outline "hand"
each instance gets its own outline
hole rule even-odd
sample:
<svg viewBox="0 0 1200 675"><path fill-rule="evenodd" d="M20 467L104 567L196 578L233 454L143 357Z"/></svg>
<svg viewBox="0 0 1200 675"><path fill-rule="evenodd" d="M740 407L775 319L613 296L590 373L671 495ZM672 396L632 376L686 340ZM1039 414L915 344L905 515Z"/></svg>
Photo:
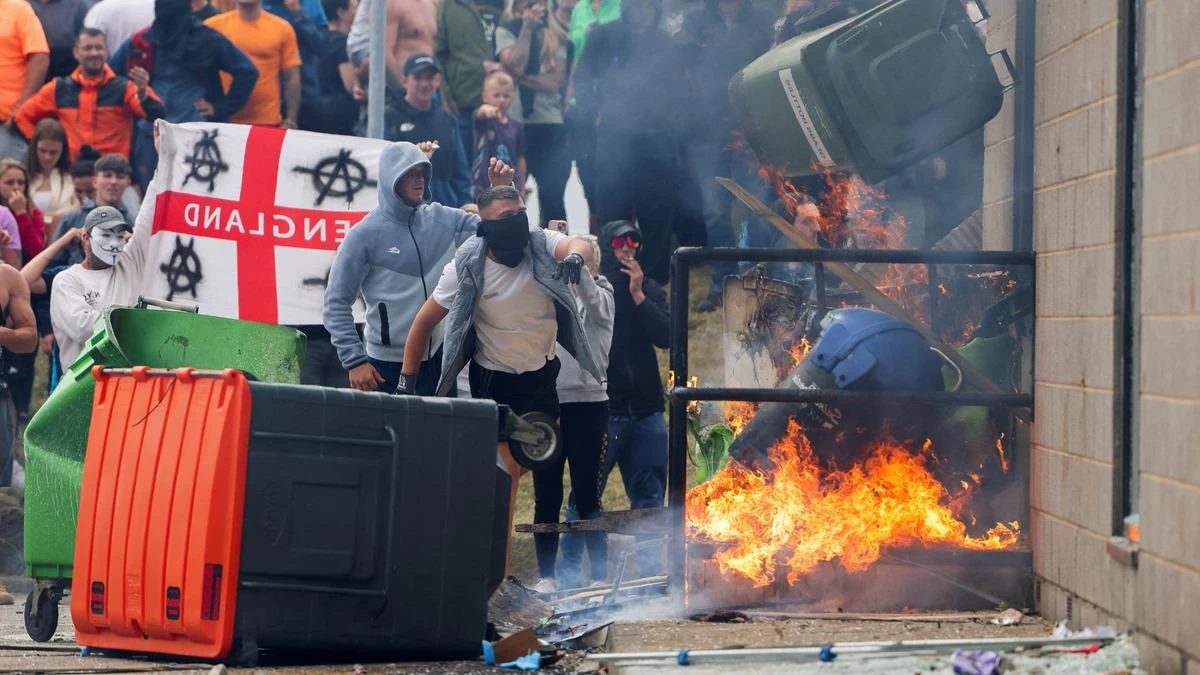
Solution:
<svg viewBox="0 0 1200 675"><path fill-rule="evenodd" d="M550 220L547 225L547 229L565 234L568 234L568 224L566 220Z"/></svg>
<svg viewBox="0 0 1200 675"><path fill-rule="evenodd" d="M489 75L503 68L503 66L500 62L494 61L484 61L483 64L485 75Z"/></svg>
<svg viewBox="0 0 1200 675"><path fill-rule="evenodd" d="M53 346L54 338L54 334L47 334L42 337L41 342L41 348L43 353L47 354L51 354Z"/></svg>
<svg viewBox="0 0 1200 675"><path fill-rule="evenodd" d="M283 5L289 12L296 13L300 11L300 5L299 0L283 0Z"/></svg>
<svg viewBox="0 0 1200 675"><path fill-rule="evenodd" d="M499 117L500 113L498 108L490 104L482 104L475 110L475 117L479 119L494 119Z"/></svg>
<svg viewBox="0 0 1200 675"><path fill-rule="evenodd" d="M478 215L479 212L478 205L474 203L469 203L462 205L461 209L465 212L474 214Z"/></svg>
<svg viewBox="0 0 1200 675"><path fill-rule="evenodd" d="M569 284L579 284L584 263L583 257L577 253L572 253L559 262L553 278L558 279L562 279Z"/></svg>
<svg viewBox="0 0 1200 675"><path fill-rule="evenodd" d="M377 390L378 386L384 382L384 379L375 368L375 367L368 362L352 368L349 372L349 378L350 386L357 390L370 392Z"/></svg>
<svg viewBox="0 0 1200 675"><path fill-rule="evenodd" d="M201 115L211 119L215 114L215 109L213 105L205 99L201 98L195 104L195 108Z"/></svg>
<svg viewBox="0 0 1200 675"><path fill-rule="evenodd" d="M289 129L297 129L298 127L297 123L290 119L285 118L280 125L280 128Z"/></svg>
<svg viewBox="0 0 1200 675"><path fill-rule="evenodd" d="M7 246L12 240L11 236L5 230L0 230L0 248Z"/></svg>
<svg viewBox="0 0 1200 675"><path fill-rule="evenodd" d="M645 295L643 290L644 274L639 264L636 259L631 258L620 260L622 267L621 271L629 277L629 290L635 305L639 305L645 300Z"/></svg>
<svg viewBox="0 0 1200 675"><path fill-rule="evenodd" d="M352 93L352 97L356 102L363 103L367 101L367 93L361 86L356 84L353 88Z"/></svg>
<svg viewBox="0 0 1200 675"><path fill-rule="evenodd" d="M23 214L27 212L27 206L24 194L22 191L14 190L8 199L8 206L14 215Z"/></svg>
<svg viewBox="0 0 1200 675"><path fill-rule="evenodd" d="M137 88L138 97L145 97L150 78L148 71L144 68L140 66L135 66L129 70L128 76L135 84Z"/></svg>
<svg viewBox="0 0 1200 675"><path fill-rule="evenodd" d="M515 174L515 169L497 158L494 157L490 159L488 173L491 186L513 185Z"/></svg>
<svg viewBox="0 0 1200 675"><path fill-rule="evenodd" d="M61 246L65 246L82 241L82 237L84 233L83 228L71 228L60 237L57 241Z"/></svg>
<svg viewBox="0 0 1200 675"><path fill-rule="evenodd" d="M427 158L431 160L434 154L440 147L437 141L428 141L422 142L416 144L419 149L425 154Z"/></svg>
<svg viewBox="0 0 1200 675"><path fill-rule="evenodd" d="M402 372L399 376L397 387L394 393L398 395L417 395L415 390L417 377L415 374L411 375L407 375Z"/></svg>
<svg viewBox="0 0 1200 675"><path fill-rule="evenodd" d="M532 26L542 22L546 12L546 8L544 4L532 4L525 10L522 16L523 23Z"/></svg>

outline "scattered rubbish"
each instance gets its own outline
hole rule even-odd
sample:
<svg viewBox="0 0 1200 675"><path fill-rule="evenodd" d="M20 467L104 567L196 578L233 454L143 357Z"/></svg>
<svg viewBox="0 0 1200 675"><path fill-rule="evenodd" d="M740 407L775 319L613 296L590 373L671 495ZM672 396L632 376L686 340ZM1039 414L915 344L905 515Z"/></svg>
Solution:
<svg viewBox="0 0 1200 675"><path fill-rule="evenodd" d="M831 662L838 657L833 651L833 644L827 644L821 647L818 657L821 662Z"/></svg>
<svg viewBox="0 0 1200 675"><path fill-rule="evenodd" d="M972 651L958 650L951 656L951 664L956 675L998 675L1001 658L999 654L993 651Z"/></svg>
<svg viewBox="0 0 1200 675"><path fill-rule="evenodd" d="M80 656L83 657L88 657L90 654L90 650L89 648L85 646L80 649Z"/></svg>
<svg viewBox="0 0 1200 675"><path fill-rule="evenodd" d="M354 675L363 675L368 672L366 668L360 664L356 664L353 668Z"/></svg>
<svg viewBox="0 0 1200 675"><path fill-rule="evenodd" d="M597 633L603 631L614 622L610 619L599 622L593 622L559 626L545 633L546 640L550 643L557 645L566 645L576 649L576 642L589 643L577 646L600 646L589 644L594 641L589 639Z"/></svg>
<svg viewBox="0 0 1200 675"><path fill-rule="evenodd" d="M482 646L485 663L490 666L514 661L527 654L538 649L538 641L533 628L526 628L495 642L482 641Z"/></svg>
<svg viewBox="0 0 1200 675"><path fill-rule="evenodd" d="M1050 637L1059 638L1084 638L1111 639L1117 637L1116 631L1108 626L1089 627L1076 631L1072 631L1068 628L1066 620L1061 620L1056 625Z"/></svg>
<svg viewBox="0 0 1200 675"><path fill-rule="evenodd" d="M516 578L510 576L504 580L490 598L488 605L488 618L500 628L507 626L516 629L521 627L537 625L555 612L553 606L540 599L531 591L520 584Z"/></svg>
<svg viewBox="0 0 1200 675"><path fill-rule="evenodd" d="M1023 613L1016 609L1011 608L1002 612L989 622L995 625L1006 626L1019 625L1023 619Z"/></svg>
<svg viewBox="0 0 1200 675"><path fill-rule="evenodd" d="M531 651L526 655L511 661L499 664L499 668L510 669L514 669L524 671L535 671L540 669L541 665L541 654L537 651Z"/></svg>
<svg viewBox="0 0 1200 675"><path fill-rule="evenodd" d="M212 667L209 671L208 675L228 675L228 668L223 664L219 664ZM359 672L356 666L356 673Z"/></svg>
<svg viewBox="0 0 1200 675"><path fill-rule="evenodd" d="M692 621L716 623L744 623L752 621L751 617L741 611L731 610L719 610L711 612L696 614L689 617Z"/></svg>

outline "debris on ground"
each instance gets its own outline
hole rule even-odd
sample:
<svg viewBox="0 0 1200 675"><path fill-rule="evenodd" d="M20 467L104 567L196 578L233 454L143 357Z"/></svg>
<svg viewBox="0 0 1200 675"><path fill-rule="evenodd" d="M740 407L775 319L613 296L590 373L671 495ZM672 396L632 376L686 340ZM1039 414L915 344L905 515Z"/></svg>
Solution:
<svg viewBox="0 0 1200 675"><path fill-rule="evenodd" d="M693 615L689 617L692 621L716 623L745 623L751 621L751 617L741 611L731 610L719 610Z"/></svg>
<svg viewBox="0 0 1200 675"><path fill-rule="evenodd" d="M1024 616L1022 612L1018 610L1010 608L1002 612L996 617L991 620L991 624L1002 626L1008 626L1020 624Z"/></svg>

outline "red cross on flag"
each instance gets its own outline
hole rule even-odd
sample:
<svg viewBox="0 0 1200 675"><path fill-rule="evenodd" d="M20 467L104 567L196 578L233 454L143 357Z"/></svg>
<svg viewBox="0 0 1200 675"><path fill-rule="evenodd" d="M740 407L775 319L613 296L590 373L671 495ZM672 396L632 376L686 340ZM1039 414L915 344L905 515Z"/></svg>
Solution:
<svg viewBox="0 0 1200 675"><path fill-rule="evenodd" d="M159 160L157 172L149 186L139 219L152 218L152 236L142 288L142 295L198 305L203 313L252 321L297 325L321 324L322 299L334 253L350 228L377 204L376 185L378 158L385 141L243 125L200 123L175 125L159 122Z"/></svg>

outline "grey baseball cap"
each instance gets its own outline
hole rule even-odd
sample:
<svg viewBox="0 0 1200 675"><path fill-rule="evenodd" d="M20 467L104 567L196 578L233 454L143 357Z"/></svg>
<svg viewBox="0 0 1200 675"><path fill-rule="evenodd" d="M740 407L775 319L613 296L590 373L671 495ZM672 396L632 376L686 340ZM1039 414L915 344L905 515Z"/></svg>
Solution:
<svg viewBox="0 0 1200 675"><path fill-rule="evenodd" d="M124 215L117 209L111 206L98 206L89 212L85 219L84 226L84 232L91 233L96 228L119 231L123 230L132 231L133 229L126 220Z"/></svg>

